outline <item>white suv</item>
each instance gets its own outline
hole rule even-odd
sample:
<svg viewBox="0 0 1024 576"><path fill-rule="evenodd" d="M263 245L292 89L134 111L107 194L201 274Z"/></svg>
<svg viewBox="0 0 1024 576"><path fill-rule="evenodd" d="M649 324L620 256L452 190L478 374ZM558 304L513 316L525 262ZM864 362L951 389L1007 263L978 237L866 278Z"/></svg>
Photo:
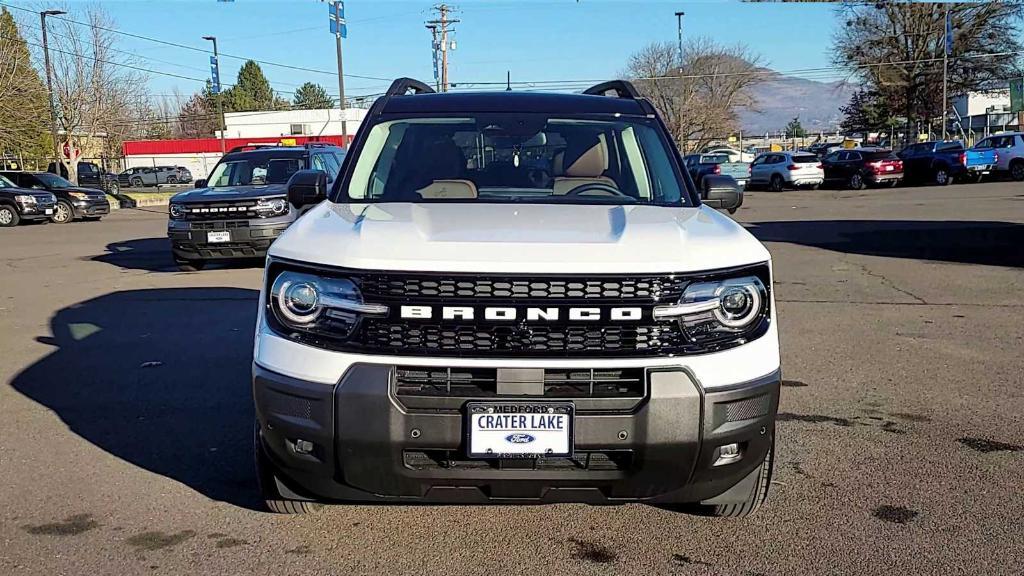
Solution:
<svg viewBox="0 0 1024 576"><path fill-rule="evenodd" d="M824 182L824 173L823 166L817 156L812 153L800 151L792 151L761 153L751 165L749 184L756 186L765 186L772 191L781 191L787 187L795 187L806 186L815 189Z"/></svg>
<svg viewBox="0 0 1024 576"><path fill-rule="evenodd" d="M740 199L732 179L713 178L703 205L655 108L624 81L605 83L578 95L501 92L436 94L423 83L401 78L369 110L328 196L324 173L300 170L289 180L288 197L295 206L315 205L270 246L257 322L253 369L257 474L267 507L279 512L306 512L319 502L599 503L644 502L722 516L743 516L758 508L767 494L772 471L780 380L780 361L770 255L744 228L707 204L730 208Z"/></svg>

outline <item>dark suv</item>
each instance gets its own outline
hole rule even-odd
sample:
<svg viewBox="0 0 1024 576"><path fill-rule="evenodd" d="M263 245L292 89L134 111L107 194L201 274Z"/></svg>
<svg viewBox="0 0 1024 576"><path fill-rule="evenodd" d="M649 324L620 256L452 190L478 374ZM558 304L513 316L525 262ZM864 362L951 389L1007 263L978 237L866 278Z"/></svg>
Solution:
<svg viewBox="0 0 1024 576"><path fill-rule="evenodd" d="M0 174L14 182L18 187L34 190L42 190L50 192L55 196L57 201L51 218L53 222L61 224L70 222L75 219L92 220L97 220L110 213L110 204L102 190L76 186L64 178L48 172L4 171Z"/></svg>
<svg viewBox="0 0 1024 576"><path fill-rule="evenodd" d="M52 216L56 199L53 194L44 191L23 189L15 185L10 179L0 176L0 227L10 227L18 225L22 221L45 221Z"/></svg>
<svg viewBox="0 0 1024 576"><path fill-rule="evenodd" d="M196 180L195 189L177 194L170 199L168 232L175 261L182 270L199 270L210 260L241 258L262 258L275 238L305 211L289 203L286 194L286 185L292 174L301 170L320 170L326 174L328 182L333 183L339 172L346 150L329 144L312 143L301 146L252 145L234 148L217 163L208 180Z"/></svg>

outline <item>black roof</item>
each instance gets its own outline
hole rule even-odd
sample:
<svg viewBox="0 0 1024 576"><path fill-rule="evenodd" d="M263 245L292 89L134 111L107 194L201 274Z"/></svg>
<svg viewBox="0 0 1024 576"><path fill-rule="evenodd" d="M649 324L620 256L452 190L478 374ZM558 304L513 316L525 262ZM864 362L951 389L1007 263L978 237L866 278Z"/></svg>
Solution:
<svg viewBox="0 0 1024 576"><path fill-rule="evenodd" d="M248 157L252 156L263 157L267 156L272 157L284 158L303 157L314 151L325 151L344 150L340 147L335 145L324 145L315 147L297 146L262 146L243 150L229 151L224 158Z"/></svg>
<svg viewBox="0 0 1024 576"><path fill-rule="evenodd" d="M441 113L520 112L532 112L562 114L607 114L642 115L646 114L639 101L633 99L594 95L558 93L540 93L516 91L491 91L487 92L463 92L429 93L391 96L380 113L386 114Z"/></svg>

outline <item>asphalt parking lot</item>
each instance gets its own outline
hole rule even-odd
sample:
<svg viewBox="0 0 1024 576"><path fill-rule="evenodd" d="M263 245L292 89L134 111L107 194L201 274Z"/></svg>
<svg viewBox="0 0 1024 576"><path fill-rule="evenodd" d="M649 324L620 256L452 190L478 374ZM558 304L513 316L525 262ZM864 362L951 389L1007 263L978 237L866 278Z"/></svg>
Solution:
<svg viewBox="0 0 1024 576"><path fill-rule="evenodd" d="M26 226L0 231L0 574L491 574L497 571L538 574L1020 574L1024 565L1024 388L1024 184L993 183L939 188L751 193L736 216L770 247L775 263L785 381L780 409L778 461L771 495L759 514L744 520L698 519L646 506L454 507L338 506L308 517L281 517L258 511L249 450L252 417L248 375L260 267L240 265L177 273L168 254L163 209L120 210L101 222Z"/></svg>

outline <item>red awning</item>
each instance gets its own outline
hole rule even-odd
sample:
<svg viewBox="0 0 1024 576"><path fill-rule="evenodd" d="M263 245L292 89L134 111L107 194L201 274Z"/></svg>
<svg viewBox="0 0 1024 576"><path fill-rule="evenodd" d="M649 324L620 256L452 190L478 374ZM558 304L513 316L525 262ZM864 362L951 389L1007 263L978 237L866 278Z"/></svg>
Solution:
<svg viewBox="0 0 1024 576"><path fill-rule="evenodd" d="M125 156L142 156L170 154L220 153L221 149L220 140L216 138L204 138L200 139L152 140L124 141L123 146L123 152ZM229 138L225 140L225 146L227 150L248 144L289 142L293 141L297 146L310 142L323 142L342 146L342 136L278 136L276 137L237 138ZM348 136L350 142L353 136Z"/></svg>

